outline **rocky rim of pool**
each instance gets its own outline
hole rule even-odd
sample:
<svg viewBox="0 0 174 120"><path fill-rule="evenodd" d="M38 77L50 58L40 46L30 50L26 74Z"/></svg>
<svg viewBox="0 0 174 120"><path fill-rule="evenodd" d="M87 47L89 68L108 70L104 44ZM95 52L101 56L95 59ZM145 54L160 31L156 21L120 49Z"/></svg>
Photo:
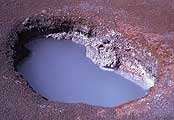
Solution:
<svg viewBox="0 0 174 120"><path fill-rule="evenodd" d="M43 10L39 13L33 12L38 14L23 15L20 19L16 15L15 17L19 19L13 19L9 23L4 21L1 27L0 45L1 71L1 88L0 92L1 98L1 118L6 119L59 119L63 120L76 119L78 120L83 119L93 119L97 120L102 119L110 120L115 119L131 120L151 119L153 120L162 118L167 119L172 119L174 110L173 91L174 79L173 72L174 62L173 64L174 57L173 50L164 42L165 36L158 34L146 32L136 26L132 26L121 21L125 18L120 17L123 14L118 11L117 15L107 16L105 13L110 13L104 10L102 14L96 12L99 11L94 9L83 14L85 11L90 10L90 5L88 9L76 8L72 9L65 6L61 9L58 9L54 11L49 11ZM132 77L135 83L148 90L148 94L144 97L121 105L110 108L94 106L79 103L77 104L68 104L49 101L33 91L27 83L14 68L22 58L23 59L27 54L27 52L22 46L30 40L30 38L45 35L48 37L52 37L58 40L62 38L66 39L70 39L75 42L82 44L86 47L87 51L86 55L96 64L107 69L111 69L117 71L121 74L130 78ZM114 19L113 16L118 16L120 19ZM80 4L82 8L84 4L88 4L83 2ZM104 7L108 5L103 5Z"/></svg>

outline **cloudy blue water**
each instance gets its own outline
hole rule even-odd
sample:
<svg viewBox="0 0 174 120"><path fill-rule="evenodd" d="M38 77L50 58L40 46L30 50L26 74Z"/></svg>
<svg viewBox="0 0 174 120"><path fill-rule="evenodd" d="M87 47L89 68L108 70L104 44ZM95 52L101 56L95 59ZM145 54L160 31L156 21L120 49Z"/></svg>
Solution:
<svg viewBox="0 0 174 120"><path fill-rule="evenodd" d="M35 41L31 42L27 44L27 48L31 50L32 52L29 57L26 58L19 67L18 70L29 83L33 89L50 100L62 102L67 103L86 103L92 105L96 105L108 107L112 107L129 101L143 96L145 95L145 91L141 88L130 81L113 72L101 70L97 65L93 64L91 60L85 57L85 48L82 46L67 40L56 41L51 38L40 38ZM41 39L46 39L42 41Z"/></svg>

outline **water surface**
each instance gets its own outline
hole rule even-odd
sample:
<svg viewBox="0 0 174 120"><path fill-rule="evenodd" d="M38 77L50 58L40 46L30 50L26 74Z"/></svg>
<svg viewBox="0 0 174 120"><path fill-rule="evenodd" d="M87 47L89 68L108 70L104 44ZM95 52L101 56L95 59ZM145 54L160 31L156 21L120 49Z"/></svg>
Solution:
<svg viewBox="0 0 174 120"><path fill-rule="evenodd" d="M33 41L26 45L28 49L32 52L29 57L25 58L21 65L19 65L18 70L29 83L33 89L50 100L62 102L67 103L80 103L78 102L86 103L92 105L97 105L101 106L110 107L118 105L143 96L145 95L145 91L141 88L135 84L128 80L113 72L109 71L105 71L101 69L96 65L92 63L92 61L85 56L85 48L81 45L76 44L71 41L67 40L56 41L51 38L41 38Z"/></svg>

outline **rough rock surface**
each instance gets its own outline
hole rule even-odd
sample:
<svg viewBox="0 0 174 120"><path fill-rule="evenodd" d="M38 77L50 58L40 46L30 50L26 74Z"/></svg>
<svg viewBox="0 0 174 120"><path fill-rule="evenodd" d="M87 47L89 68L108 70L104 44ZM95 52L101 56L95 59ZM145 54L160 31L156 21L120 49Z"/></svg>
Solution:
<svg viewBox="0 0 174 120"><path fill-rule="evenodd" d="M1 0L0 3L0 118L3 120L50 120L54 119L63 120L160 120L174 120L174 113L174 53L172 44L174 43L174 0L107 0L103 1L95 0L63 0L65 1L59 0L32 0L28 1L20 0ZM77 104L67 104L49 101L33 91L32 89L15 70L15 64L26 55L25 50L22 45L27 42L29 38L41 35L56 36L55 33L67 34L63 37L69 37L73 39L75 37L83 37L79 43L84 44L89 51L87 55L94 62L102 67L111 68L117 71L123 71L131 73L134 79L136 77L142 86L151 87L145 97L130 102L122 105L111 108L107 108L103 107L86 105L81 103ZM90 45L85 43L84 36L86 37L86 40L91 40ZM94 55L89 53L97 53Z"/></svg>

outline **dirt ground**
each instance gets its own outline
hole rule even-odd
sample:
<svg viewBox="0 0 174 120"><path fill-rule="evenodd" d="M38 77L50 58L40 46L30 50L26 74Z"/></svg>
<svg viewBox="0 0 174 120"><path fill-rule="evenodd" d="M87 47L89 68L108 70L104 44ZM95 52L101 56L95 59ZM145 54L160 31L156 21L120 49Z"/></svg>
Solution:
<svg viewBox="0 0 174 120"><path fill-rule="evenodd" d="M174 118L174 53L173 49L174 37L174 0L107 0L103 1L99 0L26 0L0 0L0 119L3 120L173 120ZM124 37L130 39L136 43L141 43L142 47L146 47L150 49L152 54L156 57L158 61L157 78L155 86L151 88L146 96L140 99L112 108L108 108L96 106L92 106L80 103L78 104L68 104L56 102L51 102L34 92L23 79L20 74L15 71L14 63L15 61L13 57L15 53L13 48L19 37L18 34L21 30L26 31L26 33L32 36L36 32L27 32L34 29L32 28L38 26L36 27L44 26L44 31L47 31L47 27L54 27L59 24L57 20L63 21L68 19L81 22L85 20L84 24L86 24L101 32L95 34L101 35L106 34L111 30L118 31L124 35ZM93 34L88 33L91 37ZM25 37L25 31L23 35Z"/></svg>

